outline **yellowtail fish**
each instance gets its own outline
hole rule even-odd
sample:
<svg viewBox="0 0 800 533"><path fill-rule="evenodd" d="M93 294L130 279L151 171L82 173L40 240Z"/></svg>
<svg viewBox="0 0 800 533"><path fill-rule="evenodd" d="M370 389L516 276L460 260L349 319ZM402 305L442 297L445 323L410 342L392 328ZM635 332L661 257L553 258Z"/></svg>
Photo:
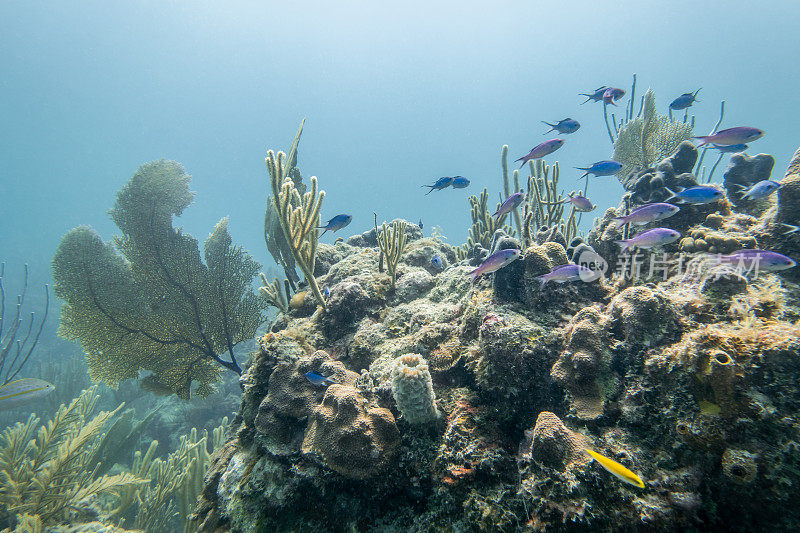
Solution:
<svg viewBox="0 0 800 533"><path fill-rule="evenodd" d="M621 464L592 450L585 448L584 451L588 454L606 470L619 479L629 484L636 486L640 488L644 488L645 484L639 476Z"/></svg>
<svg viewBox="0 0 800 533"><path fill-rule="evenodd" d="M9 383L0 387L0 410L10 409L24 404L30 401L41 398L55 390L55 387L50 383L41 379L31 378L23 378Z"/></svg>

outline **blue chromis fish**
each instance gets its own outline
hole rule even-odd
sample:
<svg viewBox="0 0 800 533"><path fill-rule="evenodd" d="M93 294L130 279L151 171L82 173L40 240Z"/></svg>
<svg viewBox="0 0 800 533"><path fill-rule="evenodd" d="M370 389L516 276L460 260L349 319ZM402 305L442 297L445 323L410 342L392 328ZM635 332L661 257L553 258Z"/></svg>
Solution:
<svg viewBox="0 0 800 533"><path fill-rule="evenodd" d="M579 178L587 177L591 174L597 176L607 176L616 174L623 166L621 163L611 160L605 160L593 163L590 167L575 167L579 170L585 171L583 175Z"/></svg>
<svg viewBox="0 0 800 533"><path fill-rule="evenodd" d="M310 371L304 374L308 381L317 386L324 385L328 385L338 383L330 377L326 377L314 371Z"/></svg>
<svg viewBox="0 0 800 533"><path fill-rule="evenodd" d="M454 176L452 182L452 187L455 188L465 188L470 185L470 180L462 176Z"/></svg>
<svg viewBox="0 0 800 533"><path fill-rule="evenodd" d="M573 133L579 129L581 125L577 120L570 118L566 118L561 120L554 124L543 121L542 122L552 128L543 134L546 134L556 130L560 134L569 134Z"/></svg>
<svg viewBox="0 0 800 533"><path fill-rule="evenodd" d="M621 464L592 450L585 448L584 451L593 459L597 462L607 471L622 481L631 485L641 488L645 487L643 480L636 474Z"/></svg>
<svg viewBox="0 0 800 533"><path fill-rule="evenodd" d="M580 104L582 105L590 101L595 101L593 102L601 101L605 92L608 87L606 86L602 86L589 93L580 93L581 96L585 96L588 98Z"/></svg>
<svg viewBox="0 0 800 533"><path fill-rule="evenodd" d="M757 128L741 126L739 127L729 128L707 136L696 136L691 138L700 140L698 147L708 144L722 145L725 146L740 144L745 144L760 138L766 133L762 130Z"/></svg>
<svg viewBox="0 0 800 533"><path fill-rule="evenodd" d="M609 104L616 106L615 102L620 99L625 95L625 90L618 88L608 87L604 92L602 97L605 106Z"/></svg>
<svg viewBox="0 0 800 533"><path fill-rule="evenodd" d="M714 186L706 185L693 186L695 187L686 188L676 192L666 188L670 195L667 200L675 199L679 203L684 203L698 205L714 202L726 197L723 191Z"/></svg>
<svg viewBox="0 0 800 533"><path fill-rule="evenodd" d="M636 247L637 248L647 249L662 246L675 242L680 238L681 234L674 230L667 228L656 228L642 232L629 239L614 241L621 246L623 251Z"/></svg>
<svg viewBox="0 0 800 533"><path fill-rule="evenodd" d="M449 186L453 183L454 177L442 177L438 179L433 185L424 185L421 187L429 187L429 191L425 195L430 194L434 190L440 190L445 188Z"/></svg>
<svg viewBox="0 0 800 533"><path fill-rule="evenodd" d="M591 200L583 195L579 192L577 195L569 194L566 201L571 202L575 208L576 211L583 212L589 212L595 209L596 205L592 204Z"/></svg>
<svg viewBox="0 0 800 533"><path fill-rule="evenodd" d="M421 229L423 229L423 222L421 218L418 223L418 227Z"/></svg>
<svg viewBox="0 0 800 533"><path fill-rule="evenodd" d="M0 410L10 409L44 397L54 391L55 387L50 382L35 378L23 378L8 383L0 387Z"/></svg>
<svg viewBox="0 0 800 533"><path fill-rule="evenodd" d="M745 268L749 270L758 270L770 272L779 271L793 268L797 263L792 259L780 253L757 249L742 249L727 255L723 255L717 258L719 262Z"/></svg>
<svg viewBox="0 0 800 533"><path fill-rule="evenodd" d="M643 225L668 218L676 214L680 209L678 206L667 203L651 203L639 207L635 209L628 215L620 217L615 217L614 220L619 222L624 225L630 223L637 225Z"/></svg>
<svg viewBox="0 0 800 533"><path fill-rule="evenodd" d="M530 152L524 156L515 161L522 161L520 168L525 165L528 161L544 157L557 150L566 142L562 139L556 138L558 139L552 139L539 144L530 150Z"/></svg>
<svg viewBox="0 0 800 533"><path fill-rule="evenodd" d="M437 254L432 257L430 261L432 265L432 266L438 270L442 270L446 267L445 266L444 262L441 257Z"/></svg>
<svg viewBox="0 0 800 533"><path fill-rule="evenodd" d="M350 224L352 220L352 216L347 214L339 214L330 219L325 226L318 227L317 229L325 229L320 236L321 237L329 230L334 232L345 227Z"/></svg>
<svg viewBox="0 0 800 533"><path fill-rule="evenodd" d="M750 147L746 144L738 144L723 146L725 145L719 145L713 144L709 147L717 150L721 153L739 153L745 151Z"/></svg>
<svg viewBox="0 0 800 533"><path fill-rule="evenodd" d="M517 208L524 200L524 193L519 192L509 196L501 205L498 209L493 215L494 219L498 219Z"/></svg>
<svg viewBox="0 0 800 533"><path fill-rule="evenodd" d="M548 282L553 281L557 283L564 283L574 281L580 281L589 282L594 281L600 278L601 273L590 269L584 266L575 264L568 264L556 267L549 273L533 278L541 283L541 287L544 287Z"/></svg>
<svg viewBox="0 0 800 533"><path fill-rule="evenodd" d="M763 180L754 184L748 188L742 185L739 187L746 189L742 196L743 199L748 199L752 200L764 198L769 196L780 188L782 184L778 182L770 180Z"/></svg>
<svg viewBox="0 0 800 533"><path fill-rule="evenodd" d="M322 290L322 295L325 299L325 300L329 299L330 295L330 288L326 285L325 285Z"/></svg>
<svg viewBox="0 0 800 533"><path fill-rule="evenodd" d="M476 269L469 273L473 283L480 275L495 272L521 257L521 251L517 249L506 249L497 252L491 255Z"/></svg>
<svg viewBox="0 0 800 533"><path fill-rule="evenodd" d="M693 93L685 93L675 99L669 104L669 108L673 110L682 110L686 109L691 106L696 102L699 102L696 97L701 89L699 89Z"/></svg>

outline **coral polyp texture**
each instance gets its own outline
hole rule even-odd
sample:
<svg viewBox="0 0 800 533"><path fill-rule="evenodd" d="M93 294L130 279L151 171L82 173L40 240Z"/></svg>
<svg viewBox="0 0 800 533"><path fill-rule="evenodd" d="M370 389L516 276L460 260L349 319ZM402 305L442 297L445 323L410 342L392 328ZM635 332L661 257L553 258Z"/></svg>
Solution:
<svg viewBox="0 0 800 533"><path fill-rule="evenodd" d="M682 142L688 126L655 115L649 94L641 117L627 122L617 141L629 144L629 173L619 178L627 190L618 207L603 213L586 236L573 236L563 218L550 228L538 219L547 214L547 193L503 228L488 219L488 194L474 198L471 242L459 251L437 237L423 237L417 224L394 223L317 248L316 284L329 289L324 313L309 294L271 323L240 380L243 391L241 409L209 469L197 513L201 531L680 531L718 531L793 530L800 522L800 467L800 392L795 381L800 368L800 312L796 269L749 272L718 255L756 248L781 251L797 259L799 199L795 189L800 158L793 162L776 197L757 207L732 195L706 204L683 205L676 215L658 223L681 232L681 238L648 257L661 261L665 254L681 254L681 262L642 263L645 254L620 253L618 241L655 226L624 226L613 220L648 202L667 199L670 189L699 184L692 170L699 157L691 143ZM541 284L539 277L573 261L592 262L598 257L608 262L601 280ZM769 158L734 157L725 175L732 189L763 177ZM468 275L488 254L506 249L520 249L525 257L471 283ZM392 253L388 237L399 240L406 240L401 254ZM627 275L618 268L626 263L640 275ZM519 176L507 173L510 191ZM382 259L393 263L393 280Z"/></svg>

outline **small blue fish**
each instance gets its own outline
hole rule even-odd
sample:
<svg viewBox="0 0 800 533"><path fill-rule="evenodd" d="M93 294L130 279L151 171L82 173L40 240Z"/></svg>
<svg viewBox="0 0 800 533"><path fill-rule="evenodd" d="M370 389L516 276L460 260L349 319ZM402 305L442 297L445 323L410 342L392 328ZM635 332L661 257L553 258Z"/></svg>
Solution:
<svg viewBox="0 0 800 533"><path fill-rule="evenodd" d="M319 236L321 237L329 230L334 232L345 227L350 224L352 220L352 216L347 214L339 214L329 220L325 226L319 227L316 229L324 229L323 233Z"/></svg>
<svg viewBox="0 0 800 533"><path fill-rule="evenodd" d="M721 153L739 153L744 151L748 149L748 144L737 144L725 146L721 145L712 144L710 148L717 149Z"/></svg>
<svg viewBox="0 0 800 533"><path fill-rule="evenodd" d="M770 180L763 180L754 184L745 191L742 195L742 199L748 199L752 200L764 198L769 196L780 188L782 184L778 182ZM738 186L742 188L746 187L742 185Z"/></svg>
<svg viewBox="0 0 800 533"><path fill-rule="evenodd" d="M317 386L324 385L328 385L333 384L338 382L328 377L323 376L316 372L310 371L304 374L308 381Z"/></svg>
<svg viewBox="0 0 800 533"><path fill-rule="evenodd" d="M559 121L555 124L553 124L543 121L542 122L552 128L543 134L546 134L556 130L559 134L569 134L573 133L579 129L581 125L578 121L571 118L566 118Z"/></svg>
<svg viewBox="0 0 800 533"><path fill-rule="evenodd" d="M580 104L582 105L590 101L595 101L595 102L603 100L603 95L608 87L606 86L601 86L593 91L592 93L580 93L581 96L585 96L588 98Z"/></svg>
<svg viewBox="0 0 800 533"><path fill-rule="evenodd" d="M330 289L327 285L323 287L322 291L322 295L326 301L327 300L328 300L330 296Z"/></svg>
<svg viewBox="0 0 800 533"><path fill-rule="evenodd" d="M575 167L586 172L579 178L587 177L591 174L597 176L607 176L616 174L621 169L623 165L615 161L610 160L600 161L593 164L589 167Z"/></svg>
<svg viewBox="0 0 800 533"><path fill-rule="evenodd" d="M423 229L423 223L422 219L420 219L418 225L421 230Z"/></svg>
<svg viewBox="0 0 800 533"><path fill-rule="evenodd" d="M699 89L693 93L685 93L675 99L670 103L669 108L672 110L683 110L693 105L694 102L699 102L696 97L701 89Z"/></svg>
<svg viewBox="0 0 800 533"><path fill-rule="evenodd" d="M445 267L444 263L442 259L439 255L434 255L431 259L430 261L434 268L438 270L443 270Z"/></svg>
<svg viewBox="0 0 800 533"><path fill-rule="evenodd" d="M499 218L517 208L524 200L524 194L520 192L511 195L507 198L493 215L494 218L499 220Z"/></svg>
<svg viewBox="0 0 800 533"><path fill-rule="evenodd" d="M452 187L455 188L464 188L470 185L470 180L462 176L454 176L452 182Z"/></svg>
<svg viewBox="0 0 800 533"><path fill-rule="evenodd" d="M426 195L435 190L440 190L445 188L451 185L454 179L453 177L443 177L438 179L433 185L424 185L421 187L429 187L430 190L426 193Z"/></svg>
<svg viewBox="0 0 800 533"><path fill-rule="evenodd" d="M671 194L666 200L676 199L680 203L684 203L698 205L714 202L725 197L724 192L713 186L705 185L701 185L684 189L678 192L674 192L668 188L664 188Z"/></svg>

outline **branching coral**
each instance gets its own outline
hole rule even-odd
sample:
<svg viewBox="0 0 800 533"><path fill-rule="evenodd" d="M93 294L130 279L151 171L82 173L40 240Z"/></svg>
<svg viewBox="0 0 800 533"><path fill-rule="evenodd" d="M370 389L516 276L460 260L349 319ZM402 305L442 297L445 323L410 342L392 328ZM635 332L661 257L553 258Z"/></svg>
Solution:
<svg viewBox="0 0 800 533"><path fill-rule="evenodd" d="M32 414L26 421L7 428L0 437L0 503L11 512L36 516L45 525L65 523L72 508L101 494L119 494L128 488L147 482L130 473L97 476L97 466L91 466L96 452L103 442L102 432L106 423L113 418L122 406L111 412L105 411L90 417L99 396L93 386L66 406L62 404L50 422L39 428L39 418Z"/></svg>
<svg viewBox="0 0 800 533"><path fill-rule="evenodd" d="M501 161L503 182L505 197L506 199L512 194L520 191L519 178L519 170L514 170L512 174L514 187L512 192L510 188L508 168L508 146L504 145L501 152ZM512 210L513 219L518 233L522 233L522 224L518 206Z"/></svg>
<svg viewBox="0 0 800 533"><path fill-rule="evenodd" d="M575 206L572 207L566 221L563 220L565 198L562 193L558 193L559 168L558 161L551 167L541 159L529 162L530 174L527 183L527 201L525 205L523 235L525 247L529 246L533 241L533 236L541 228L547 227L553 231L561 231L568 243L577 235L577 223Z"/></svg>
<svg viewBox="0 0 800 533"><path fill-rule="evenodd" d="M311 190L302 194L292 177L296 164L297 148L303 127L302 122L287 157L282 151L275 154L272 150L268 151L266 162L271 184L272 196L272 203L278 215L283 234L297 264L301 270L318 303L325 309L325 302L314 277L314 271L318 241L318 229L322 202L325 196L325 191L318 191L318 184L315 175L310 178Z"/></svg>
<svg viewBox="0 0 800 533"><path fill-rule="evenodd" d="M0 385L6 384L14 380L29 359L37 344L44 327L49 307L49 288L45 284L45 304L43 314L38 326L34 331L35 312L31 312L26 329L24 325L23 310L28 284L28 264L25 265L22 290L17 296L14 316L6 317L4 278L5 270L5 263L0 263ZM18 338L18 334L25 332L24 337ZM4 333L4 326L9 327Z"/></svg>
<svg viewBox="0 0 800 533"><path fill-rule="evenodd" d="M614 144L614 152L613 159L623 165L618 175L626 176L634 171L649 168L656 162L674 153L680 143L692 137L692 124L673 121L667 116L658 115L655 103L655 95L652 89L648 89L644 96L642 109L636 118L628 122L620 128Z"/></svg>
<svg viewBox="0 0 800 533"><path fill-rule="evenodd" d="M492 237L497 229L501 228L509 235L513 235L513 229L509 226L502 225L507 215L496 218L489 213L488 204L488 191L485 187L479 197L474 195L469 197L470 211L472 222L467 243L456 251L459 259L463 259L475 246L479 246L485 249L489 249ZM498 202L497 209L501 205Z"/></svg>
<svg viewBox="0 0 800 533"><path fill-rule="evenodd" d="M282 312L287 313L289 309L289 293L288 280L283 284L277 279L273 280L273 282L269 282L266 276L262 272L260 275L263 285L258 289L270 305L272 305ZM285 290L283 286L287 286Z"/></svg>
<svg viewBox="0 0 800 533"><path fill-rule="evenodd" d="M395 220L389 228L384 221L379 231L377 224L377 214L375 214L375 229L378 243L380 250L380 256L379 263L382 265L385 259L387 270L391 278L391 285L394 289L396 278L396 269L406 244L407 237L406 232L407 223L402 220Z"/></svg>
<svg viewBox="0 0 800 533"><path fill-rule="evenodd" d="M196 393L204 397L211 393L222 367L241 372L232 350L238 343L252 338L263 319L264 304L252 290L251 282L261 266L240 247L233 245L226 219L220 221L205 243L203 262L197 240L172 226L172 217L179 215L192 201L188 177L180 163L162 160L143 165L119 193L110 215L124 234L115 240L116 247L103 243L98 234L88 227L75 228L62 239L52 263L56 294L65 301L62 311L60 335L80 342L85 352L91 377L115 387L123 380L139 378L141 371L150 372L151 380L182 398L189 398L193 380L200 382ZM229 360L220 358L227 351Z"/></svg>

